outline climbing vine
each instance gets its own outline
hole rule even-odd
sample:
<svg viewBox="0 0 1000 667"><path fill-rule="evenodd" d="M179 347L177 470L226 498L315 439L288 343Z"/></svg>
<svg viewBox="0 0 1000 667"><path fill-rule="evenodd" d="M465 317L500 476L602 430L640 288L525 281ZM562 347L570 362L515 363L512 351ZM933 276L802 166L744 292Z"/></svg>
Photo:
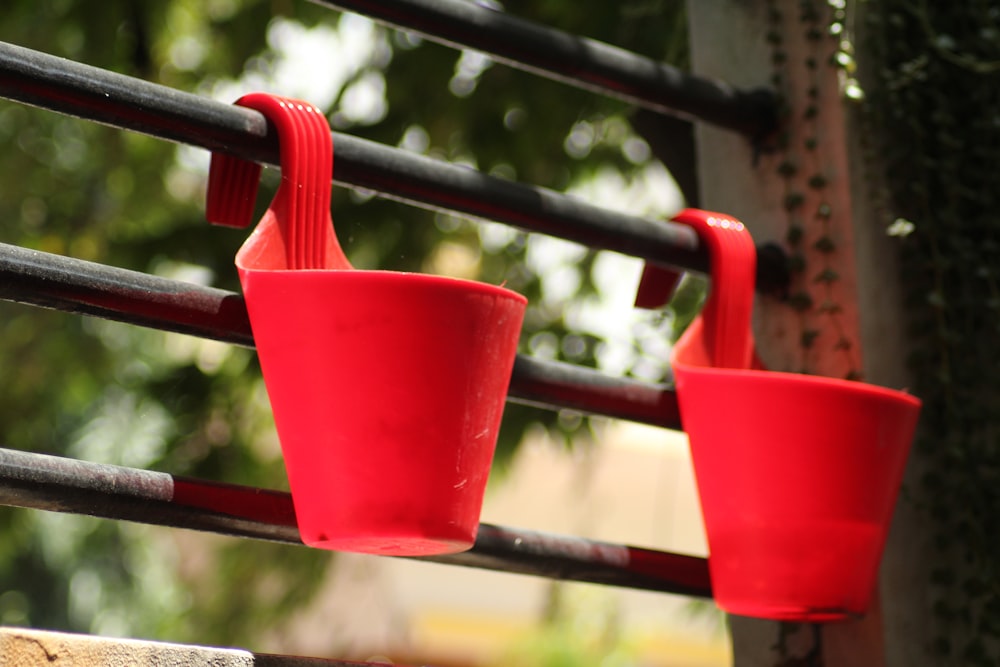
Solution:
<svg viewBox="0 0 1000 667"><path fill-rule="evenodd" d="M911 348L909 359L916 393L925 401L918 452L925 465L919 496L931 531L928 545L913 545L914 550L933 549L934 568L928 585L936 631L926 641L943 664L995 665L1000 661L1000 383L1000 355L995 351L1000 333L1000 73L1000 5L996 2L933 3L928 0L871 0L864 5L873 80L867 87L866 114L887 179L885 226L888 233L899 236Z"/></svg>
<svg viewBox="0 0 1000 667"><path fill-rule="evenodd" d="M789 301L799 315L801 371L810 372L816 358L831 351L815 347L822 333L834 332L836 353L846 355L849 377L858 378L859 360L840 318L842 308L837 296L837 199L830 194L835 174L827 172L822 137L830 65L839 73L839 94L859 102L864 110L862 145L867 165L887 187L873 197L873 207L889 235L898 239L906 298L913 391L925 401L917 455L925 464L916 497L929 525L928 544L912 545L917 554L932 548L934 566L926 585L936 631L929 637L915 637L944 664L994 665L1000 662L1000 557L1000 359L994 342L1000 335L1000 138L1000 2L932 3L928 0L864 0L850 8L844 0L802 0L790 10L790 3L767 0L768 40L772 50L773 84L784 96L785 131L778 139L778 173L785 186L786 240L795 277ZM855 9L864 17L866 89L858 83L852 32ZM787 664L801 664L786 649L780 632L777 650Z"/></svg>

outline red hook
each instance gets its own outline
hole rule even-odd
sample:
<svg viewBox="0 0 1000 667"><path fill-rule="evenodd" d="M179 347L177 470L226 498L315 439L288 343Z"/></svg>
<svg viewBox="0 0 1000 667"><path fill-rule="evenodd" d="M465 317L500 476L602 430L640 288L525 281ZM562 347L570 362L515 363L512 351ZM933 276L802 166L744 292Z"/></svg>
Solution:
<svg viewBox="0 0 1000 667"><path fill-rule="evenodd" d="M711 281L709 297L699 317L692 325L685 338L701 334L703 349L708 365L719 368L748 369L755 364L751 323L756 267L756 250L752 238L743 223L728 215L695 209L684 209L672 221L692 227L709 252ZM677 274L666 269L647 266L640 281L636 306L645 307L663 305L676 283Z"/></svg>
<svg viewBox="0 0 1000 667"><path fill-rule="evenodd" d="M280 148L281 184L260 224L248 244L260 246L251 250L255 258L268 265L259 268L282 269L346 269L351 268L336 239L330 213L330 192L333 164L333 148L330 127L324 115L309 103L265 93L251 93L240 98L235 104L260 111L272 123L278 134ZM260 164L220 153L212 153L207 192L206 216L212 223L243 228L251 222L261 171Z"/></svg>

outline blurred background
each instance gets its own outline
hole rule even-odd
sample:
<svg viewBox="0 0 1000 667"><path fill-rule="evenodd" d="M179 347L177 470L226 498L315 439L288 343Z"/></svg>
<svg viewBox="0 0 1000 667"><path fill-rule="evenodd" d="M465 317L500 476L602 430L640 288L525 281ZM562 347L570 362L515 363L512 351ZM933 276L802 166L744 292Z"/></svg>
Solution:
<svg viewBox="0 0 1000 667"><path fill-rule="evenodd" d="M0 507L0 623L313 655L451 664L629 665L729 665L724 622L713 606L679 598L404 561L342 554ZM228 102L257 89L305 99L326 110L334 129L511 179L566 192L602 206L654 218L667 218L684 202L649 126L626 105L507 68L476 52L448 49L359 17L292 0L111 0L95 6L69 0L9 0L0 16L0 40ZM0 360L6 377L0 406L0 446L263 487L288 488L263 384L252 349L0 302ZM238 291L232 260L247 231L210 227L203 219L208 153L0 100L0 242ZM341 243L355 266L443 274L505 284L530 299L520 351L653 381L665 379L669 345L697 309L703 285L690 279L673 309L650 313L632 309L640 262L488 223L418 209L335 186L332 213ZM705 547L683 434L508 404L483 520L702 555ZM639 0L581 5L568 0L490 3L491 7L685 67L687 50L685 17L681 0ZM267 169L259 205L266 205L278 177Z"/></svg>

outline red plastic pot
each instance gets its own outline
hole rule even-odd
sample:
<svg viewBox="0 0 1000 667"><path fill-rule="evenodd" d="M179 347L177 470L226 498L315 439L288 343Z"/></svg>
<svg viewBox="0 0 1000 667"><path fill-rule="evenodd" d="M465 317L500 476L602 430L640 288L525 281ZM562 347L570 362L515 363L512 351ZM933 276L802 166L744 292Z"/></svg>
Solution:
<svg viewBox="0 0 1000 667"><path fill-rule="evenodd" d="M688 433L710 552L709 562L716 603L730 613L781 620L830 621L863 614L868 607L921 405L912 395L858 382L754 369L750 321L756 258L752 241L741 223L721 214L686 209L675 220L693 227L711 252L712 284L706 307L673 348L672 363L684 430Z"/></svg>
<svg viewBox="0 0 1000 667"><path fill-rule="evenodd" d="M256 94L237 102L263 111L278 128L282 153L282 185L266 215L238 253L236 261L287 470L300 533L305 544L320 548L397 555L426 555L461 551L473 545L527 300L512 291L481 283L427 275L352 269L336 243L329 215L329 190L332 168L329 127L322 115L297 101ZM209 191L209 219L226 224L243 224L252 209L259 171L231 158L214 156Z"/></svg>

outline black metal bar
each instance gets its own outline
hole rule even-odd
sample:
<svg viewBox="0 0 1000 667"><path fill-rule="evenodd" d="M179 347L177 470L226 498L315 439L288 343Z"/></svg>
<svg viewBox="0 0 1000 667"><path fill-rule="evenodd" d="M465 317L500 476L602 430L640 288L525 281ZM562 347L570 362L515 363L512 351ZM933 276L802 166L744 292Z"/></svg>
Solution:
<svg viewBox="0 0 1000 667"><path fill-rule="evenodd" d="M672 223L652 221L595 206L548 189L521 184L489 176L473 169L422 156L347 135L335 134L335 165L348 165L350 184L380 193L383 197L438 210L463 214L475 218L498 221L523 229L566 239L597 249L611 250L655 262L705 272L708 268L708 256L688 228ZM335 179L340 180L340 173L335 166Z"/></svg>
<svg viewBox="0 0 1000 667"><path fill-rule="evenodd" d="M677 397L671 385L640 382L632 379L608 376L595 371L566 363L543 361L520 355L516 359L509 390L509 398L514 402L550 408L556 407L574 409L582 412L618 418L676 430L682 430Z"/></svg>
<svg viewBox="0 0 1000 667"><path fill-rule="evenodd" d="M312 0L317 3L358 13L394 27L415 32L440 43L485 52L502 63L594 92L619 98L655 111L692 117L760 139L777 128L777 98L769 89L740 90L722 82L688 74L678 69L611 45L546 27L472 2L457 0Z"/></svg>
<svg viewBox="0 0 1000 667"><path fill-rule="evenodd" d="M335 132L334 180L426 208L451 211L477 218L504 222L526 229L569 239L592 247L613 250L667 264L698 270L707 269L707 256L690 229L680 225L650 221L597 207L555 192L495 178L470 169ZM13 45L0 43L0 96L25 103L171 140L278 166L279 156L276 136L259 112L223 103Z"/></svg>
<svg viewBox="0 0 1000 667"><path fill-rule="evenodd" d="M707 254L690 228L668 222L652 221L604 209L546 189L506 181L466 168L335 132L334 180L425 208L450 211L475 218L491 220L668 265L704 272L708 266ZM277 140L260 112L223 103L13 45L0 43L0 97L202 148L273 165L280 163ZM772 259L760 263L757 288L763 291L774 289Z"/></svg>
<svg viewBox="0 0 1000 667"><path fill-rule="evenodd" d="M244 301L241 295L226 291L6 244L0 244L0 299L63 311L89 315L251 347L254 343Z"/></svg>
<svg viewBox="0 0 1000 667"><path fill-rule="evenodd" d="M40 454L0 449L0 504L37 509L80 514L296 544L301 544L290 495L281 492L177 477L164 473L93 463ZM466 553L422 558L436 562L554 578L705 597L712 597L706 559L598 541L482 524L474 547Z"/></svg>
<svg viewBox="0 0 1000 667"><path fill-rule="evenodd" d="M0 243L0 299L93 316L252 347L253 339L244 301L240 294ZM517 359L510 386L510 399L556 409L567 408L670 428L680 429L680 422L675 393L668 387L608 376L595 371L562 363L541 361L521 356Z"/></svg>

